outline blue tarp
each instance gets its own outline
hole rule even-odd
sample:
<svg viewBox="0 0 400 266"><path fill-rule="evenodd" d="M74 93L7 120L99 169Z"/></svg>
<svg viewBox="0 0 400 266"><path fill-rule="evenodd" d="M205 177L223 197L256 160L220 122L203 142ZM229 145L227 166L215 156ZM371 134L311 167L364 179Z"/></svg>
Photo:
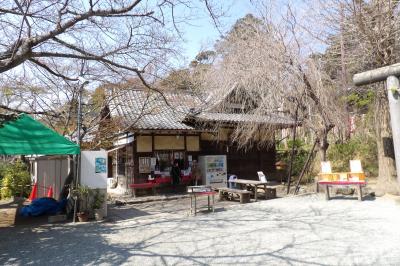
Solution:
<svg viewBox="0 0 400 266"><path fill-rule="evenodd" d="M58 203L55 199L44 197L46 198L41 198L33 200L30 205L23 207L20 211L20 215L23 216L38 216L47 214L48 215L54 215L62 211L66 205L67 201L66 199L60 200Z"/></svg>

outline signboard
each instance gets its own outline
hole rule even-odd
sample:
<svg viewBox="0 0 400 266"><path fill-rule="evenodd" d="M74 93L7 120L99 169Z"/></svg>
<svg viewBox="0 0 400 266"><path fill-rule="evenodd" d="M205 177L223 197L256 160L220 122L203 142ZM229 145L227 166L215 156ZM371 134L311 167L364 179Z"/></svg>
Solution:
<svg viewBox="0 0 400 266"><path fill-rule="evenodd" d="M113 143L114 147L115 146L125 145L133 142L134 141L134 137L135 136L131 135L126 134L126 135L120 137L115 141Z"/></svg>
<svg viewBox="0 0 400 266"><path fill-rule="evenodd" d="M94 188L107 189L107 152L103 150L98 151L81 151L81 184L89 186L90 188Z"/></svg>
<svg viewBox="0 0 400 266"><path fill-rule="evenodd" d="M151 157L139 157L139 173L150 173L151 171Z"/></svg>
<svg viewBox="0 0 400 266"><path fill-rule="evenodd" d="M156 164L157 162L157 158L156 157L152 157L151 160L151 171L155 171Z"/></svg>
<svg viewBox="0 0 400 266"><path fill-rule="evenodd" d="M105 173L107 172L106 159L107 158L97 157L95 159L95 173Z"/></svg>

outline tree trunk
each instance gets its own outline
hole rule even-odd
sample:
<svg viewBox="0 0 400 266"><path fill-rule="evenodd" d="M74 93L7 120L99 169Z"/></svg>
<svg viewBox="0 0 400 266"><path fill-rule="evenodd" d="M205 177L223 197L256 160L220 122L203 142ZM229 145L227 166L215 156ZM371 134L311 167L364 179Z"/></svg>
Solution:
<svg viewBox="0 0 400 266"><path fill-rule="evenodd" d="M293 128L292 143L292 147L290 159L288 174L287 181L287 193L288 195L290 191L291 181L293 162L295 153L296 145L295 146L296 138L296 133L298 117L298 106L297 106L295 114L295 125Z"/></svg>
<svg viewBox="0 0 400 266"><path fill-rule="evenodd" d="M377 90L377 96L375 102L375 129L377 145L378 163L379 168L378 179L378 194L382 194L386 192L396 193L397 187L395 184L396 182L396 173L394 155L392 136L390 122L390 117L388 101L385 90L382 87Z"/></svg>
<svg viewBox="0 0 400 266"><path fill-rule="evenodd" d="M319 141L319 150L320 148L321 161L326 161L327 159L327 150L329 146L328 137L328 130L324 130L320 132Z"/></svg>

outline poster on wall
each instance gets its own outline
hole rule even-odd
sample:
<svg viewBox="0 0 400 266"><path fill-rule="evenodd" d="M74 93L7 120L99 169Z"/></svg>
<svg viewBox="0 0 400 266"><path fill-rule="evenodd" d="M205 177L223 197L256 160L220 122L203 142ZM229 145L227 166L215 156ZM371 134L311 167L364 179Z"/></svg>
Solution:
<svg viewBox="0 0 400 266"><path fill-rule="evenodd" d="M151 171L151 157L139 157L139 173L150 173Z"/></svg>
<svg viewBox="0 0 400 266"><path fill-rule="evenodd" d="M95 173L105 173L107 172L106 163L106 158L98 157L99 158L95 158Z"/></svg>
<svg viewBox="0 0 400 266"><path fill-rule="evenodd" d="M157 160L157 158L156 157L152 157L151 160L151 164L150 162L151 167L151 171L155 171Z"/></svg>

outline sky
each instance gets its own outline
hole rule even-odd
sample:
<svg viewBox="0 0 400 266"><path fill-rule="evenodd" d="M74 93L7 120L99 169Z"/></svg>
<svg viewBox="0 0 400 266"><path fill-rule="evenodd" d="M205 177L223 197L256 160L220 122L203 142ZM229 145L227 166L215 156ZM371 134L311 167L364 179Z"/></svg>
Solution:
<svg viewBox="0 0 400 266"><path fill-rule="evenodd" d="M182 27L183 36L182 51L185 58L185 63L187 64L195 58L199 51L206 48L212 48L214 42L220 38L220 34L216 27L215 27L211 18L207 13L203 7L198 9L203 11L199 13L197 18L186 24ZM223 33L227 32L238 19L244 17L245 15L254 11L249 0L221 0L225 12L224 16L221 20L222 27L221 28L221 32Z"/></svg>

